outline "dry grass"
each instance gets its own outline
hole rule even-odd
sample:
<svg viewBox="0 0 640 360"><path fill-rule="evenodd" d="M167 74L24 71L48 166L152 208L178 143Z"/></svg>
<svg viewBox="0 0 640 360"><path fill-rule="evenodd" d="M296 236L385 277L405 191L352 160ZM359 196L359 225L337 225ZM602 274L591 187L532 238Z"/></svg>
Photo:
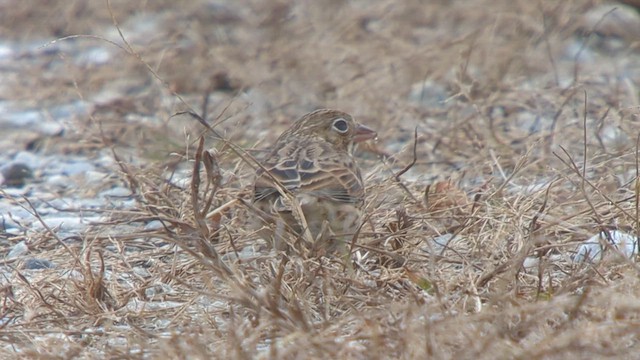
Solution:
<svg viewBox="0 0 640 360"><path fill-rule="evenodd" d="M20 260L4 262L14 269L2 283L1 357L74 358L390 358L521 359L622 358L638 353L640 337L639 270L635 262L612 258L594 265L570 260L577 243L606 228L638 233L637 166L638 91L633 81L622 79L606 64L583 63L565 54L567 43L588 41L578 24L581 15L599 1L382 1L278 2L242 1L210 5L196 0L187 3L111 1L112 13L129 44L119 40L106 2L64 1L0 4L2 33L21 40L91 34L122 44L110 62L101 66L78 65L62 52L44 62L26 64L0 87L10 100L53 103L82 98L96 104L90 118L79 120L64 138L48 143L43 151L110 153L119 163L116 182L130 187L137 201L137 209L106 209L110 219L75 238L60 239L53 232L31 233L26 239L32 252L59 265L51 270L25 272ZM360 162L368 176L368 217L354 249L353 267L333 258L287 258L268 252L244 226L251 209L243 205L254 165L252 159L297 116L320 106L345 109L379 131L379 143L360 152ZM411 86L424 80L441 85L447 101L426 106L410 99ZM132 35L147 15L161 22L151 37ZM114 48L103 40L86 37L63 41ZM637 41L619 55L621 67L637 54ZM207 130L182 110L203 114L216 133ZM415 164L397 176L414 158L414 131L417 127ZM162 226L143 229L151 221ZM527 131L538 120L539 129Z"/></svg>

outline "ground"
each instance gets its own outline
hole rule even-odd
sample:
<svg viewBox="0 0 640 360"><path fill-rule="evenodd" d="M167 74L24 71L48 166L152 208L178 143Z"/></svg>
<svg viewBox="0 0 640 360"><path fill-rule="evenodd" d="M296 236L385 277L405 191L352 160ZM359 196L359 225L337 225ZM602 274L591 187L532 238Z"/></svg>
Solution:
<svg viewBox="0 0 640 360"><path fill-rule="evenodd" d="M24 2L0 0L0 212L1 290L0 351L1 358L298 358L575 359L634 358L640 349L640 270L636 264L639 226L638 133L640 126L640 16L637 2L569 1L487 1L353 0L301 1L211 0L134 2L130 1L37 0ZM366 221L351 248L351 257L282 255L271 250L246 223L255 215L249 203L255 161L294 119L317 108L342 109L378 132L377 140L359 147L356 154L367 184Z"/></svg>

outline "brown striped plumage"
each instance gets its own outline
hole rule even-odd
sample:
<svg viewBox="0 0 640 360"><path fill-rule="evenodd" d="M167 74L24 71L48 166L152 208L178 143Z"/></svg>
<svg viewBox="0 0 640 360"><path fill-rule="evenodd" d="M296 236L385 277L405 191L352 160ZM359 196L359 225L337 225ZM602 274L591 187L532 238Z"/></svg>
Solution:
<svg viewBox="0 0 640 360"><path fill-rule="evenodd" d="M286 233L293 233L300 240L307 244L306 249L333 252L349 241L360 224L364 199L364 186L360 172L352 155L354 143L373 138L377 134L372 130L356 123L350 115L340 111L323 109L305 115L298 120L277 139L272 151L262 162L262 168L258 170L254 191L254 203L259 210L268 231L262 231L261 235L274 242L276 247L282 250L287 249Z"/></svg>

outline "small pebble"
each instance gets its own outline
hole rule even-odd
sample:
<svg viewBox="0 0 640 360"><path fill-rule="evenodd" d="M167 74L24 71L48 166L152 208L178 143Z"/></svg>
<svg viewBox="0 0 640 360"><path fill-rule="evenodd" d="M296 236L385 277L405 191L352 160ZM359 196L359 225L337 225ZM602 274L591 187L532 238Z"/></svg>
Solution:
<svg viewBox="0 0 640 360"><path fill-rule="evenodd" d="M574 262L581 262L585 261L598 262L605 258L606 253L613 254L619 254L631 260L638 255L638 238L634 235L622 232L617 230L607 232L601 232L593 236L579 245L573 258Z"/></svg>
<svg viewBox="0 0 640 360"><path fill-rule="evenodd" d="M35 270L50 269L55 267L55 266L51 261L44 259L34 258L30 258L25 261L24 265L24 269L31 270Z"/></svg>
<svg viewBox="0 0 640 360"><path fill-rule="evenodd" d="M37 128L37 132L43 135L52 136L60 136L63 134L64 130L64 126L58 123L52 122L45 122L40 125L39 124Z"/></svg>
<svg viewBox="0 0 640 360"><path fill-rule="evenodd" d="M98 216L86 216L82 217L72 216L59 216L54 215L42 217L45 223L50 229L57 231L63 231L67 233L76 231L77 232L84 230L88 226L94 223L100 222L106 220L102 217ZM31 227L32 230L41 231L45 229L42 223L38 220L33 220Z"/></svg>
<svg viewBox="0 0 640 360"><path fill-rule="evenodd" d="M170 286L166 284L159 283L145 289L145 295L150 298L152 298L159 295L170 294L174 292L171 286Z"/></svg>
<svg viewBox="0 0 640 360"><path fill-rule="evenodd" d="M79 100L68 103L65 103L48 109L50 115L56 120L64 121L78 116L87 116L90 112L90 105L84 101Z"/></svg>
<svg viewBox="0 0 640 360"><path fill-rule="evenodd" d="M90 48L77 55L76 59L76 63L81 66L85 66L100 65L107 63L111 58L111 53L107 50L103 48Z"/></svg>
<svg viewBox="0 0 640 360"><path fill-rule="evenodd" d="M151 230L157 230L162 229L164 228L163 223L157 220L154 220L148 223L144 226L144 230L150 231Z"/></svg>
<svg viewBox="0 0 640 360"><path fill-rule="evenodd" d="M105 197L127 197L131 196L131 192L130 189L123 187L116 187L112 188L102 192L101 195Z"/></svg>
<svg viewBox="0 0 640 360"><path fill-rule="evenodd" d="M145 278L149 278L153 275L148 270L142 267L134 267L133 270L134 273L138 276Z"/></svg>
<svg viewBox="0 0 640 360"><path fill-rule="evenodd" d="M89 170L84 173L84 181L88 184L100 184L104 183L109 176L109 174L93 170Z"/></svg>
<svg viewBox="0 0 640 360"><path fill-rule="evenodd" d="M25 241L21 241L15 245L14 246L10 251L7 256L8 259L16 258L25 254L29 251L28 246L27 246Z"/></svg>
<svg viewBox="0 0 640 360"><path fill-rule="evenodd" d="M66 164L63 169L63 174L70 175L70 176L95 170L95 167L91 163L84 161L76 161L74 162L70 162Z"/></svg>
<svg viewBox="0 0 640 360"><path fill-rule="evenodd" d="M24 186L27 180L33 178L33 173L29 166L23 163L19 162L8 165L3 168L1 172L3 179L2 185L14 187L20 187Z"/></svg>
<svg viewBox="0 0 640 360"><path fill-rule="evenodd" d="M30 151L18 151L13 158L13 161L17 163L22 163L29 164L30 168L36 169L49 162L47 158Z"/></svg>
<svg viewBox="0 0 640 360"><path fill-rule="evenodd" d="M72 184L72 183L68 176L64 175L51 175L47 177L46 176L46 180L47 184L64 189L69 188Z"/></svg>

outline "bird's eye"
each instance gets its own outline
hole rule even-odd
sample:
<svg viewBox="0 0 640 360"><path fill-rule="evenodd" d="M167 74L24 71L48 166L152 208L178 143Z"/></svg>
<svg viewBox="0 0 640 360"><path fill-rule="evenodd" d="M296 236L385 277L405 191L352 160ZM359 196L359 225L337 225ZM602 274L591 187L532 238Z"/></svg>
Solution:
<svg viewBox="0 0 640 360"><path fill-rule="evenodd" d="M348 125L345 119L341 118L337 118L339 119L334 120L332 127L338 132L342 134L346 133L348 130Z"/></svg>

